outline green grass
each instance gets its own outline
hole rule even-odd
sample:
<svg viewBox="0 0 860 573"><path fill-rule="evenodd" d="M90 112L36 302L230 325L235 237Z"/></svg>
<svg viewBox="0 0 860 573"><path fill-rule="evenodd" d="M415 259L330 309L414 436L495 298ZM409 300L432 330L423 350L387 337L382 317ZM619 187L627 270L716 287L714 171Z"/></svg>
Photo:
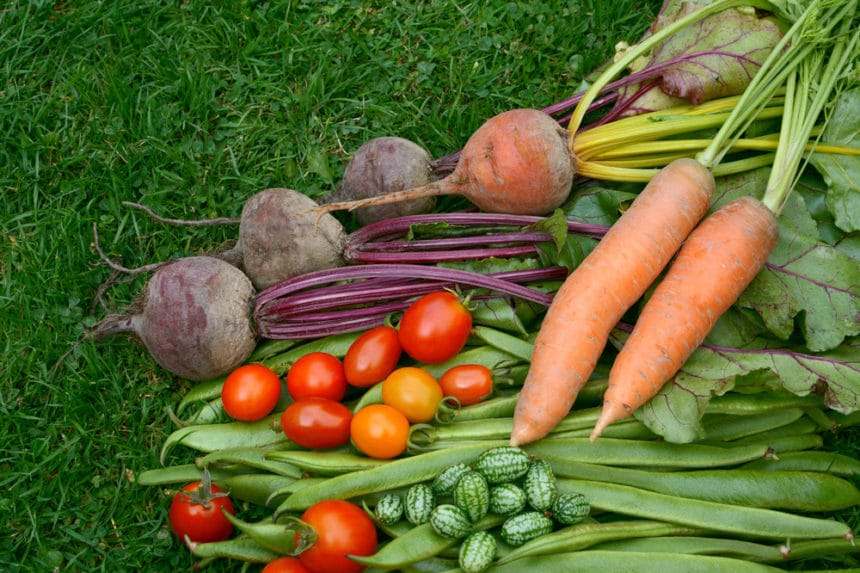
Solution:
<svg viewBox="0 0 860 573"><path fill-rule="evenodd" d="M131 301L146 277L123 277L101 296L98 288L112 276L93 248L92 225L98 224L102 245L111 258L131 267L213 249L235 236L235 227L193 228L163 226L120 205L125 200L142 202L171 217L238 216L245 198L268 186L288 186L316 197L333 189L351 152L372 136L397 135L415 140L437 157L456 150L486 117L517 106L543 107L574 94L586 73L610 57L617 40L635 40L657 10L657 0L481 3L422 2L420 11L403 2L225 2L92 2L71 0L64 2L10 2L0 9L0 229L0 341L0 518L0 569L34 571L176 571L194 562L166 528L167 500L164 491L134 485L134 475L158 465L157 452L171 426L166 414L188 385L164 372L128 340L77 344L88 326Z"/></svg>
<svg viewBox="0 0 860 573"><path fill-rule="evenodd" d="M611 57L616 41L635 41L656 12L661 0L587 0L493 3L432 0L415 9L412 3L342 1L200 2L12 2L0 9L0 316L0 571L178 571L195 562L167 528L168 491L136 485L133 477L158 465L158 451L173 426L166 413L190 386L161 369L127 338L95 344L81 340L88 327L132 301L147 277L114 277L94 249L92 227L98 225L102 246L111 258L131 267L216 249L236 236L235 227L193 228L162 225L120 204L124 200L141 202L167 216L189 219L239 215L245 198L268 186L287 186L316 197L333 190L351 153L372 136L399 135L422 144L436 157L455 151L486 118L514 106L543 107L576 93L587 73ZM842 439L832 447L857 456L857 443ZM225 562L212 569L235 572L237 564ZM118 278L103 294L101 285Z"/></svg>

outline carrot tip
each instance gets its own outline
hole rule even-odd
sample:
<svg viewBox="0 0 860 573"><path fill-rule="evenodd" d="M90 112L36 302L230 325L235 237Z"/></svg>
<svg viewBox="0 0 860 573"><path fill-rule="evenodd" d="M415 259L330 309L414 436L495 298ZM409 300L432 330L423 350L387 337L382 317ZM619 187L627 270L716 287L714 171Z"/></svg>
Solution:
<svg viewBox="0 0 860 573"><path fill-rule="evenodd" d="M518 426L515 420L514 425L509 442L511 446L517 447L525 445L535 441L544 436L538 435L527 426Z"/></svg>
<svg viewBox="0 0 860 573"><path fill-rule="evenodd" d="M619 402L604 400L603 408L594 428L589 437L590 442L594 442L611 423L628 417L631 413L630 408Z"/></svg>

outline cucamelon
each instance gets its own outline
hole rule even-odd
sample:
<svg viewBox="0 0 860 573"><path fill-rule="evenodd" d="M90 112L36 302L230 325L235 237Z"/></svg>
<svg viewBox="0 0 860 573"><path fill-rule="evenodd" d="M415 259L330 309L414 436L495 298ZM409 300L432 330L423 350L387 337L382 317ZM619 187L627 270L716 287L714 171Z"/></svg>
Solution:
<svg viewBox="0 0 860 573"><path fill-rule="evenodd" d="M441 536L452 539L460 539L465 537L472 532L472 524L464 511L455 505L451 504L440 504L431 511L429 518L429 522L433 530Z"/></svg>
<svg viewBox="0 0 860 573"><path fill-rule="evenodd" d="M531 464L531 458L524 450L513 446L500 446L484 451L477 459L473 465L474 469L482 474L489 484L495 484L515 481L525 475Z"/></svg>
<svg viewBox="0 0 860 573"><path fill-rule="evenodd" d="M469 534L461 545L459 552L459 563L460 567L464 573L481 573L489 568L492 564L495 558L497 548L495 539L491 534L486 531L479 531Z"/></svg>
<svg viewBox="0 0 860 573"><path fill-rule="evenodd" d="M405 497L404 510L406 518L409 522L415 525L420 525L428 521L431 512L435 504L435 498L432 489L429 485L422 483L411 486L407 491Z"/></svg>
<svg viewBox="0 0 860 573"><path fill-rule="evenodd" d="M455 505L461 508L472 522L476 522L482 518L487 514L489 507L489 487L486 480L482 474L476 471L469 471L458 479L453 491L453 500Z"/></svg>
<svg viewBox="0 0 860 573"><path fill-rule="evenodd" d="M550 465L546 460L536 459L529 468L526 474L523 484L523 488L529 505L534 509L538 511L548 511L551 507L557 493L557 486L556 479Z"/></svg>
<svg viewBox="0 0 860 573"><path fill-rule="evenodd" d="M530 511L515 515L506 519L501 528L501 535L504 541L511 545L518 546L528 541L537 537L551 532L553 528L553 521L543 513L538 511Z"/></svg>

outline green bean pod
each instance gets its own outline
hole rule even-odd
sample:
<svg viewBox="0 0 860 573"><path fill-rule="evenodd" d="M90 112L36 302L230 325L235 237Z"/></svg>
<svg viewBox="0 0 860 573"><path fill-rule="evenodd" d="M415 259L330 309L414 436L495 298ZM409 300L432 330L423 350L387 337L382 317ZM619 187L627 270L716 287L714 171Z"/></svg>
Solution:
<svg viewBox="0 0 860 573"><path fill-rule="evenodd" d="M413 426L409 441L413 441L412 434L424 434L422 441L414 441L415 445L427 445L435 441L454 443L461 440L466 441L491 440L504 440L509 438L513 427L513 417L502 417L498 418L489 418L461 421L456 418L453 422L435 426L419 425ZM590 408L573 411L564 418L556 425L550 434L555 434L577 430L591 430L600 413L600 408ZM627 423L639 424L635 420Z"/></svg>
<svg viewBox="0 0 860 573"><path fill-rule="evenodd" d="M776 436L761 438L757 439L753 437L743 440L738 447L745 445L767 445L771 451L771 456L776 455L778 456L786 453L820 448L824 445L823 437L818 434L795 434L797 435Z"/></svg>
<svg viewBox="0 0 860 573"><path fill-rule="evenodd" d="M532 343L521 338L502 331L497 329L479 325L472 328L472 334L487 344L502 351L514 356L524 362L531 362L532 355L534 348Z"/></svg>
<svg viewBox="0 0 860 573"><path fill-rule="evenodd" d="M194 462L201 468L227 463L232 464L239 464L278 475L297 479L302 477L302 470L296 465L274 459L269 458L268 454L277 452L270 452L264 447L240 447L236 448L219 449L199 458Z"/></svg>
<svg viewBox="0 0 860 573"><path fill-rule="evenodd" d="M676 444L656 441L601 438L592 443L586 438L567 438L549 437L522 448L538 457L568 457L572 460L614 466L633 466L663 468L709 468L735 465L750 461L764 458L768 453L768 445L762 444L727 447L699 444Z"/></svg>
<svg viewBox="0 0 860 573"><path fill-rule="evenodd" d="M788 472L769 472L761 470L729 469L665 472L606 466L577 462L564 457L546 457L557 477L606 482L636 487L675 496L699 499L722 503L789 510L818 512L838 510L860 504L860 491L850 481L825 473L792 471Z"/></svg>
<svg viewBox="0 0 860 573"><path fill-rule="evenodd" d="M649 552L707 555L717 555L758 562L778 562L784 559L779 546L769 545L738 539L695 536L669 536L616 540L601 544L595 549L612 551ZM844 545L851 545L843 541Z"/></svg>
<svg viewBox="0 0 860 573"><path fill-rule="evenodd" d="M478 364L483 365L492 370L502 365L513 365L522 363L521 358L512 353L487 344L483 344L477 346L467 347L455 356L450 359L440 363L432 364L421 364L421 368L425 370L435 377L438 378L449 369L455 366L469 364Z"/></svg>
<svg viewBox="0 0 860 573"><path fill-rule="evenodd" d="M803 416L803 410L799 408L783 408L757 414L749 415L715 414L705 415L702 420L704 431L704 441L730 441L757 435L763 432L786 426L799 419Z"/></svg>
<svg viewBox="0 0 860 573"><path fill-rule="evenodd" d="M488 419L509 417L513 415L519 395L519 393L511 395L493 397L473 405L463 407L458 410L454 419L457 422L463 422Z"/></svg>
<svg viewBox="0 0 860 573"><path fill-rule="evenodd" d="M821 558L860 552L860 546L840 539L808 540L769 545L731 538L699 537L682 537L672 536L625 539L620 539L600 544L594 548L602 550L646 552L664 552L719 555L760 562L772 562L776 563L809 558Z"/></svg>
<svg viewBox="0 0 860 573"><path fill-rule="evenodd" d="M380 382L367 389L352 407L352 413L354 414L366 406L373 404L379 404L383 402L382 397L382 387L383 383Z"/></svg>
<svg viewBox="0 0 860 573"><path fill-rule="evenodd" d="M269 518L253 523L246 522L236 517L228 512L224 512L225 516L234 526L238 531L254 540L261 546L266 549L282 555L297 555L309 547L316 539L317 534L311 526L296 517L289 516L278 523Z"/></svg>
<svg viewBox="0 0 860 573"><path fill-rule="evenodd" d="M144 486L156 486L176 484L184 484L202 480L202 469L194 464L185 464L142 471L136 478L136 484ZM210 475L213 481L247 473L255 473L253 469L243 466L233 466L229 467L210 468Z"/></svg>
<svg viewBox="0 0 860 573"><path fill-rule="evenodd" d="M846 455L824 451L796 451L783 453L776 457L770 457L752 461L745 464L741 468L771 471L787 471L791 470L825 472L852 477L860 476L860 460Z"/></svg>
<svg viewBox="0 0 860 573"><path fill-rule="evenodd" d="M589 573L608 571L643 572L658 571L662 573L727 573L783 573L782 569L759 563L726 557L674 553L609 551L595 549L539 556L528 557L493 568L492 573L520 573L524 571L538 571L542 573Z"/></svg>
<svg viewBox="0 0 860 573"><path fill-rule="evenodd" d="M370 556L355 556L351 559L368 567L385 570L400 569L405 566L438 556L445 550L460 543L460 540L444 537L435 532L429 522L415 527L408 532L392 540L379 548L375 554ZM474 530L485 530L499 525L504 521L504 517L495 515L489 515L474 524Z"/></svg>
<svg viewBox="0 0 860 573"><path fill-rule="evenodd" d="M628 418L613 423L602 432L601 436L607 438L639 440L654 440L658 436L646 426L634 418ZM552 433L553 437L562 438L588 438L592 431L591 427Z"/></svg>
<svg viewBox="0 0 860 573"><path fill-rule="evenodd" d="M304 510L319 501L331 498L346 499L432 480L440 472L447 467L460 462L470 463L487 447L483 443L449 448L445 450L392 460L384 465L329 478L322 483L309 486L294 493L284 501L276 511L276 516L284 512Z"/></svg>
<svg viewBox="0 0 860 573"><path fill-rule="evenodd" d="M455 558L432 557L413 563L405 565L399 569L403 573L444 573L457 570L459 561ZM370 568L366 572L371 573Z"/></svg>
<svg viewBox="0 0 860 573"><path fill-rule="evenodd" d="M281 503L298 491L304 488L322 484L331 478L317 477L304 477L301 479L292 481L281 488L272 492L265 506L274 505L276 499L281 499ZM277 513L273 516L278 517Z"/></svg>
<svg viewBox="0 0 860 573"><path fill-rule="evenodd" d="M822 430L817 423L807 416L803 416L797 420L784 426L770 430L763 431L759 433L742 438L733 441L734 444L755 443L760 443L775 440L780 440L788 436L794 436L806 434L814 434Z"/></svg>
<svg viewBox="0 0 860 573"><path fill-rule="evenodd" d="M223 449L243 447L260 447L267 446L284 448L298 447L285 437L281 431L279 423L280 414L273 414L259 421L250 423L242 422L189 426L176 430L168 436L161 449L160 460L162 465L171 450L177 445L182 445L195 450L208 453Z"/></svg>
<svg viewBox="0 0 860 573"><path fill-rule="evenodd" d="M219 558L225 558L254 563L268 563L282 555L264 547L251 537L245 535L241 535L225 541L202 543L191 542L187 544L193 556L206 560L211 560Z"/></svg>
<svg viewBox="0 0 860 573"><path fill-rule="evenodd" d="M473 405L459 409L455 418L456 422L462 421L481 420L491 418L512 417L519 397L519 392L511 395L497 396ZM607 386L607 379L603 377L589 380L578 396L577 403L598 405Z"/></svg>
<svg viewBox="0 0 860 573"><path fill-rule="evenodd" d="M849 526L834 520L809 517L775 510L727 504L669 495L620 484L566 478L558 480L560 491L580 493L586 497L593 508L643 518L669 522L751 538L792 539L835 538L854 539Z"/></svg>
<svg viewBox="0 0 860 573"><path fill-rule="evenodd" d="M390 460L380 460L356 454L326 451L290 450L269 451L265 455L267 459L285 463L296 467L303 471L316 476L333 476L371 468L387 464Z"/></svg>
<svg viewBox="0 0 860 573"><path fill-rule="evenodd" d="M569 526L531 540L520 546L514 548L506 555L497 560L496 564L500 565L526 557L578 551L609 541L645 537L675 535L694 535L702 530L679 525L649 520L627 520L604 523L586 523Z"/></svg>
<svg viewBox="0 0 860 573"><path fill-rule="evenodd" d="M264 508L282 502L289 493L283 493L288 489L294 490L301 481L288 477L265 473L247 473L215 478L213 473L213 482L225 491L229 492L232 497Z"/></svg>
<svg viewBox="0 0 860 573"><path fill-rule="evenodd" d="M707 407L707 412L711 414L752 415L761 414L789 408L814 408L823 406L823 399L819 396L813 394L801 396L785 391L769 391L750 394L731 392L711 399Z"/></svg>

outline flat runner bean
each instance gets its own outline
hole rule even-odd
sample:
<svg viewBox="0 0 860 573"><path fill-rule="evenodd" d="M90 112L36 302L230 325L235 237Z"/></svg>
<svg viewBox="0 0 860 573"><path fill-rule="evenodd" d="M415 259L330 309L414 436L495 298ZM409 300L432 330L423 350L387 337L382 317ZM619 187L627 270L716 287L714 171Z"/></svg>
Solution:
<svg viewBox="0 0 860 573"><path fill-rule="evenodd" d="M313 475L322 476L333 476L376 467L390 463L390 460L381 460L353 454L328 451L285 450L266 452L266 458L293 465L303 471Z"/></svg>
<svg viewBox="0 0 860 573"><path fill-rule="evenodd" d="M229 492L232 497L264 508L270 505L275 505L284 500L289 493L282 493L285 489L297 487L298 482L303 481L287 477L264 473L245 473L216 479L213 471L213 482L225 491Z"/></svg>
<svg viewBox="0 0 860 573"><path fill-rule="evenodd" d="M637 487L671 495L732 504L813 512L834 511L860 504L860 491L850 481L825 473L792 471L778 472L744 469L727 469L665 472L606 466L577 462L565 457L555 457L545 456L557 477L609 482Z"/></svg>
<svg viewBox="0 0 860 573"><path fill-rule="evenodd" d="M645 552L676 553L704 555L715 555L759 562L778 562L784 560L779 546L769 545L731 538L723 538L692 536L687 537L675 536L663 536L658 537L631 539L622 539L602 543L594 548L599 550Z"/></svg>
<svg viewBox="0 0 860 573"><path fill-rule="evenodd" d="M565 438L549 437L524 447L527 452L539 457L569 457L571 460L616 466L644 466L670 468L703 468L729 466L764 458L768 452L768 447L764 444L722 447L713 445L693 444L676 444L656 441L601 438L592 443L586 438Z"/></svg>
<svg viewBox="0 0 860 573"><path fill-rule="evenodd" d="M784 573L781 569L758 563L725 557L667 553L604 551L596 549L525 558L491 569L492 573L521 573L526 570L543 573L574 573L615 572L670 573Z"/></svg>
<svg viewBox="0 0 860 573"><path fill-rule="evenodd" d="M397 569L437 556L445 550L459 544L461 540L444 537L436 533L428 522L414 527L408 532L392 540L382 547L373 555L365 557L353 557L354 560L369 567L386 570ZM504 516L488 515L473 525L475 530L484 530L500 525L504 520Z"/></svg>
<svg viewBox="0 0 860 573"><path fill-rule="evenodd" d="M559 491L579 493L585 496L593 508L648 519L671 522L746 537L782 540L789 539L836 538L853 539L853 534L848 526L835 520L814 518L775 510L733 505L663 494L629 486L605 482L571 479L558 479Z"/></svg>
<svg viewBox="0 0 860 573"><path fill-rule="evenodd" d="M838 453L822 451L797 451L780 454L777 458L770 457L746 463L741 467L747 469L759 469L769 471L779 471L790 470L826 472L846 476L860 476L860 460Z"/></svg>
<svg viewBox="0 0 860 573"><path fill-rule="evenodd" d="M675 535L692 535L698 533L698 529L663 522L646 520L633 520L604 523L590 523L573 525L533 539L520 546L513 549L505 556L497 560L496 564L500 565L526 557L578 551L609 541L645 537Z"/></svg>
<svg viewBox="0 0 860 573"><path fill-rule="evenodd" d="M661 536L660 537L617 540L599 544L594 549L618 551L649 551L705 554L718 554L753 561L778 563L809 558L821 558L860 552L860 546L841 540L808 540L772 545L768 545L730 538Z"/></svg>
<svg viewBox="0 0 860 573"><path fill-rule="evenodd" d="M182 445L206 453L229 448L275 446L283 448L298 447L287 439L281 431L279 423L280 414L274 414L256 422L235 422L205 425L189 426L176 430L168 436L162 447L160 458L162 465L171 450L177 445Z"/></svg>
<svg viewBox="0 0 860 573"><path fill-rule="evenodd" d="M421 368L425 370L438 379L444 372L453 367L458 365L473 364L481 364L492 370L501 365L513 365L523 363L522 359L518 357L514 354L487 344L479 346L467 347L451 359L438 364L422 364Z"/></svg>
<svg viewBox="0 0 860 573"><path fill-rule="evenodd" d="M267 448L240 447L216 450L196 460L196 464L202 468L225 463L238 464L286 477L297 479L302 477L302 470L295 465L267 458Z"/></svg>
<svg viewBox="0 0 860 573"><path fill-rule="evenodd" d="M803 410L799 408L784 408L771 411L749 415L739 415L723 414L705 415L702 420L704 431L704 440L713 441L729 441L757 435L763 432L783 427L803 417Z"/></svg>
<svg viewBox="0 0 860 573"><path fill-rule="evenodd" d="M189 543L189 549L194 556L203 559L225 558L254 563L267 563L281 556L280 554L265 548L249 536L241 535L225 541L204 543Z"/></svg>
<svg viewBox="0 0 860 573"><path fill-rule="evenodd" d="M276 516L282 512L304 510L319 501L331 498L347 499L431 480L446 467L460 462L470 463L488 446L483 443L474 445L458 446L439 451L394 460L384 465L329 478L322 483L313 485L296 492L286 499L276 511ZM505 445L500 440L496 445Z"/></svg>
<svg viewBox="0 0 860 573"><path fill-rule="evenodd" d="M142 471L136 478L136 484L144 486L155 486L175 484L183 484L201 480L203 471L193 463ZM213 481L254 471L241 465L221 468L210 468L210 475Z"/></svg>

